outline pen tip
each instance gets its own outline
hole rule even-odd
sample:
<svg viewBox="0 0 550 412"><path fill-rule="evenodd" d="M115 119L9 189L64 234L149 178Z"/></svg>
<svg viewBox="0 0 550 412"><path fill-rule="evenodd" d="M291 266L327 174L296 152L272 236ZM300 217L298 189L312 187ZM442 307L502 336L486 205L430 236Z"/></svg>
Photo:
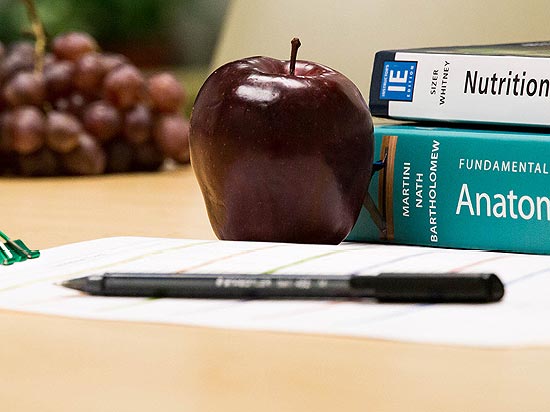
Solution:
<svg viewBox="0 0 550 412"><path fill-rule="evenodd" d="M73 289L81 291L85 291L86 290L87 282L87 278L85 277L81 277L83 278L78 278L67 280L61 282L60 285L64 287Z"/></svg>

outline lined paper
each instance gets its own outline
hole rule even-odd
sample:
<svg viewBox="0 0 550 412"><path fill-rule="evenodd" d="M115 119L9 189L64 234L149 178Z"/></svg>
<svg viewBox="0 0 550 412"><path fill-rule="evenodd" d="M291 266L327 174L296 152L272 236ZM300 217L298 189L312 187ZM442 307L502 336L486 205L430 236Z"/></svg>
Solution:
<svg viewBox="0 0 550 412"><path fill-rule="evenodd" d="M248 330L259 330L383 339L412 342L489 347L537 346L550 345L550 256L389 245L345 243L339 246L125 237L115 237L77 243L44 250L40 258L0 268L0 309L90 319L162 323ZM237 300L107 297L89 296L57 285L60 281L107 271L230 273L328 274L374 274L391 271L446 272L495 272L506 285L506 294L501 302L489 304L382 304L370 299L328 301L324 300Z"/></svg>

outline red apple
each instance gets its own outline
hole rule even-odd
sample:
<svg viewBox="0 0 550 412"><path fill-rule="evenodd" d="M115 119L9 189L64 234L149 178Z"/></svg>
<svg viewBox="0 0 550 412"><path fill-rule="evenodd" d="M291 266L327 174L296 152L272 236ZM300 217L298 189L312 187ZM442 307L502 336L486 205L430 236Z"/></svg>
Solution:
<svg viewBox="0 0 550 412"><path fill-rule="evenodd" d="M356 86L344 75L324 65L295 59L300 40L293 39L293 51L289 62L267 57L252 57L228 63L212 73L202 87L196 99L191 117L190 142L191 162L203 195L213 230L220 239L312 243L339 243L347 236L359 214L372 172L373 156L373 123L368 107Z"/></svg>

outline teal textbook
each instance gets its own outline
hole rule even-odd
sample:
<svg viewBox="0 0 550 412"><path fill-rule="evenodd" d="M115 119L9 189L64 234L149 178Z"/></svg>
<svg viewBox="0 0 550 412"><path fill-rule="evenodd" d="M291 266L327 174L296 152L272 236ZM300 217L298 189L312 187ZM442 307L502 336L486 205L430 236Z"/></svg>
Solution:
<svg viewBox="0 0 550 412"><path fill-rule="evenodd" d="M393 126L376 126L375 131L375 157L386 158L386 167L373 176L369 190L386 225L381 231L364 207L348 239L354 241L376 241L403 244L550 254L550 135L533 131L518 130L476 129L397 125Z"/></svg>

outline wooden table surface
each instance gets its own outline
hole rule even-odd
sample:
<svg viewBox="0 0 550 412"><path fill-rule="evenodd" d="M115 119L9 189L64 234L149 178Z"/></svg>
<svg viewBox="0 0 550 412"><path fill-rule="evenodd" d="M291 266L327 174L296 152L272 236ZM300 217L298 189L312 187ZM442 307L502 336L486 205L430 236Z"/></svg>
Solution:
<svg viewBox="0 0 550 412"><path fill-rule="evenodd" d="M79 241L111 236L143 236L211 239L216 238L210 226L201 193L190 165L168 171L86 177L27 178L0 178L0 229L13 239L22 238L30 247L41 249Z"/></svg>
<svg viewBox="0 0 550 412"><path fill-rule="evenodd" d="M379 340L254 331L239 331L188 326L165 327L150 323L106 322L0 311L0 361L4 375L0 374L0 410L28 412L37 410L62 412L147 411L158 409L165 411L329 411L339 407L349 411L367 410L389 412L413 411L478 412L492 411L507 412L528 411L541 412L550 410L550 398L547 390L550 353L546 347L490 349L401 343ZM215 237L210 227L200 191L190 165L176 170L152 173L70 178L0 178L1 229L14 238L24 239L30 247L42 249L67 243L109 236L149 236L211 239ZM148 367L145 382L139 368L143 365L171 365L175 362L177 366L168 368ZM89 382L94 382L101 396L89 396ZM120 392L118 388L143 388L147 384L148 391ZM37 329L43 334L39 345L33 340ZM82 361L93 364L91 368L82 367ZM177 375L165 375L166 369ZM148 361L141 362L145 352Z"/></svg>

